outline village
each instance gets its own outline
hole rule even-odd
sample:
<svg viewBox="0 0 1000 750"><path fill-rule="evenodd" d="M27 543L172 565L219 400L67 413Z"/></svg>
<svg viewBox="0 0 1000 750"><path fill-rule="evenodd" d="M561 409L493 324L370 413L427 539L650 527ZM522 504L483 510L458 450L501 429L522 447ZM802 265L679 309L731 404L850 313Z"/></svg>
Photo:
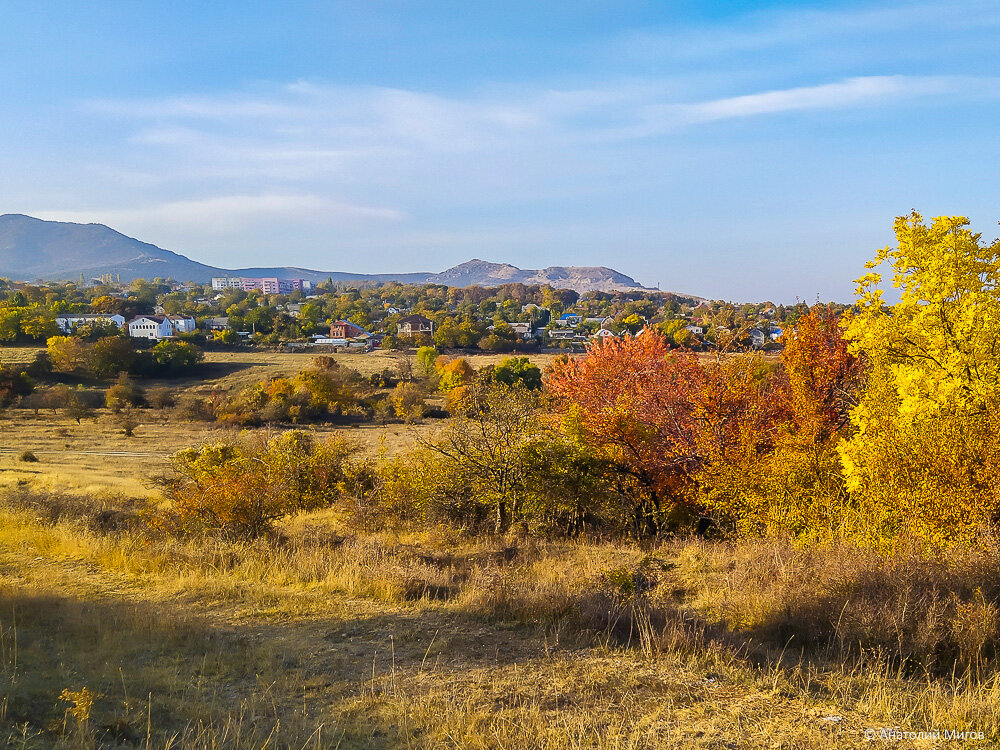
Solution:
<svg viewBox="0 0 1000 750"><path fill-rule="evenodd" d="M676 345L698 351L719 348L761 349L778 347L784 329L802 310L765 303L739 306L664 293L584 293L518 285L493 289L389 285L362 290L312 284L305 279L221 277L204 286L165 281L155 286L146 281L126 287L106 278L56 292L67 312L52 312L53 320L62 336L112 326L136 340L190 339L201 345L252 343L282 346L294 350L329 347L366 351L386 347L427 345L495 351L551 349L581 351L592 342L636 333L649 324L668 335Z"/></svg>

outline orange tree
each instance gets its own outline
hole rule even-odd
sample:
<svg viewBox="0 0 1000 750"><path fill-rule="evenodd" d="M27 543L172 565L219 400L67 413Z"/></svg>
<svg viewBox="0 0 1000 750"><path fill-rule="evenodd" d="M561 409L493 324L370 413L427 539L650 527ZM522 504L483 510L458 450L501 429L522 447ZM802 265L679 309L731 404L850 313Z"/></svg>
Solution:
<svg viewBox="0 0 1000 750"><path fill-rule="evenodd" d="M662 336L648 329L636 336L605 340L588 348L587 357L556 360L545 382L562 411L564 428L600 453L614 467L621 493L632 498L634 531L641 535L655 535L690 508L693 470L701 463L700 428L697 419L701 392L705 389L709 376L693 354L670 353Z"/></svg>
<svg viewBox="0 0 1000 750"><path fill-rule="evenodd" d="M860 372L859 363L848 351L835 315L817 307L786 332L780 368L766 364L758 357L731 358L719 367L720 384L711 391L729 396L715 407L716 417L705 422L728 426L728 431L706 442L706 462L697 476L704 502L734 531L745 534L790 533L798 537L824 538L843 530L843 525L852 519L835 447L846 432L847 414L857 388Z"/></svg>

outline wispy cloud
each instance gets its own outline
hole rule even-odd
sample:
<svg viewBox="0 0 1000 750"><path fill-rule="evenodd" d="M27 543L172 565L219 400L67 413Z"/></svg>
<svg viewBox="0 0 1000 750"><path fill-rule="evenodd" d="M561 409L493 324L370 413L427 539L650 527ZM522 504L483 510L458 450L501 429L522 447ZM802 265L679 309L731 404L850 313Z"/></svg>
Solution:
<svg viewBox="0 0 1000 750"><path fill-rule="evenodd" d="M715 98L679 100L668 80L633 81L596 88L529 91L503 97L476 96L448 97L421 91L371 87L347 87L298 82L274 89L268 99L256 93L244 103L231 95L214 99L92 102L100 112L137 124L131 139L137 145L190 151L216 162L229 158L265 162L276 169L283 160L292 163L314 158L318 162L389 153L422 152L462 153L554 139L587 140L645 137L703 123L793 111L881 106L972 93L997 93L998 79L965 76L858 76L836 81Z"/></svg>
<svg viewBox="0 0 1000 750"><path fill-rule="evenodd" d="M99 222L118 227L142 227L152 230L165 228L196 231L207 236L223 234L277 221L304 221L332 228L344 228L372 222L395 222L404 218L403 212L388 208L352 205L309 194L273 194L269 195L225 195L196 200L175 201L123 209L101 209L65 211L40 209L34 213L41 218L60 221Z"/></svg>

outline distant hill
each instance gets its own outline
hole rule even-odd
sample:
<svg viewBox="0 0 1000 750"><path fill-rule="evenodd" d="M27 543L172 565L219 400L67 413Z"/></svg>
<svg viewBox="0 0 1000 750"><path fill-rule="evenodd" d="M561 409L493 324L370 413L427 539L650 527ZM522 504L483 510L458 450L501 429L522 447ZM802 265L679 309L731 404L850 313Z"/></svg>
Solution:
<svg viewBox="0 0 1000 750"><path fill-rule="evenodd" d="M511 265L472 260L439 273L361 274L287 267L224 269L199 263L179 254L126 236L104 225L47 221L19 214L0 215L0 276L18 280L76 280L82 275L89 279L105 274L120 275L123 282L139 278L169 277L181 281L208 282L214 275L299 277L317 282L331 278L335 281L433 283L455 286L495 286L506 283L549 285L583 292L595 290L609 291L645 288L632 278L607 267L551 267L539 270L521 269Z"/></svg>
<svg viewBox="0 0 1000 750"><path fill-rule="evenodd" d="M0 214L0 276L21 280L74 280L83 275L88 278L107 273L121 274L122 279L165 277L196 281L208 280L218 269L195 262L184 256L126 236L104 225L46 221L24 215Z"/></svg>

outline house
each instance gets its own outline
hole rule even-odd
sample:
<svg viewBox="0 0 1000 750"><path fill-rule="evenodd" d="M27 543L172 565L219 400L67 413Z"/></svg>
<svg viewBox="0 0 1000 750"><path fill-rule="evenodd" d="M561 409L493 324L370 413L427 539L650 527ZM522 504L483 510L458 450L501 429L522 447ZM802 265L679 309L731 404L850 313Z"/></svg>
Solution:
<svg viewBox="0 0 1000 750"><path fill-rule="evenodd" d="M157 315L144 315L132 319L128 324L129 335L134 338L145 338L155 340L172 337L174 333L173 325L167 316Z"/></svg>
<svg viewBox="0 0 1000 750"><path fill-rule="evenodd" d="M400 319L397 324L397 335L407 337L421 335L431 335L433 332L433 322L425 317L420 315L412 315Z"/></svg>
<svg viewBox="0 0 1000 750"><path fill-rule="evenodd" d="M573 329L553 329L546 332L548 336L551 340L570 340L575 338L577 334Z"/></svg>
<svg viewBox="0 0 1000 750"><path fill-rule="evenodd" d="M531 324L526 322L516 322L510 324L511 329L523 339L528 339L532 337L533 332Z"/></svg>
<svg viewBox="0 0 1000 750"><path fill-rule="evenodd" d="M684 330L686 330L693 334L700 336L704 334L704 327L698 325L692 324L684 326Z"/></svg>
<svg viewBox="0 0 1000 750"><path fill-rule="evenodd" d="M562 327L568 327L572 328L580 325L583 321L583 317L577 314L569 313L565 313L558 318L556 324Z"/></svg>
<svg viewBox="0 0 1000 750"><path fill-rule="evenodd" d="M783 331L779 328L771 327L766 331L760 328L753 328L748 333L750 341L752 347L757 348L763 347L767 342L775 342L783 335Z"/></svg>
<svg viewBox="0 0 1000 750"><path fill-rule="evenodd" d="M196 329L196 322L193 317L177 315L165 315L172 327L174 334L190 333Z"/></svg>
<svg viewBox="0 0 1000 750"><path fill-rule="evenodd" d="M122 315L116 314L79 314L75 315L61 315L56 317L55 321L61 332L68 334L72 333L78 326L85 325L92 325L96 323L114 323L120 329L124 327L125 323L125 319Z"/></svg>
<svg viewBox="0 0 1000 750"><path fill-rule="evenodd" d="M593 338L603 339L612 338L616 338L616 334L606 328L602 328L594 334Z"/></svg>
<svg viewBox="0 0 1000 750"><path fill-rule="evenodd" d="M285 309L289 315L296 318L301 317L301 312L303 305L300 303L294 303L292 304L288 304Z"/></svg>
<svg viewBox="0 0 1000 750"><path fill-rule="evenodd" d="M205 325L208 330L215 331L227 330L229 326L229 318L225 316L223 317L217 317L207 318L205 321Z"/></svg>
<svg viewBox="0 0 1000 750"><path fill-rule="evenodd" d="M333 323L330 328L329 338L335 340L341 340L346 343L349 339L366 338L370 338L371 334L362 328L348 321L342 320L338 320Z"/></svg>

